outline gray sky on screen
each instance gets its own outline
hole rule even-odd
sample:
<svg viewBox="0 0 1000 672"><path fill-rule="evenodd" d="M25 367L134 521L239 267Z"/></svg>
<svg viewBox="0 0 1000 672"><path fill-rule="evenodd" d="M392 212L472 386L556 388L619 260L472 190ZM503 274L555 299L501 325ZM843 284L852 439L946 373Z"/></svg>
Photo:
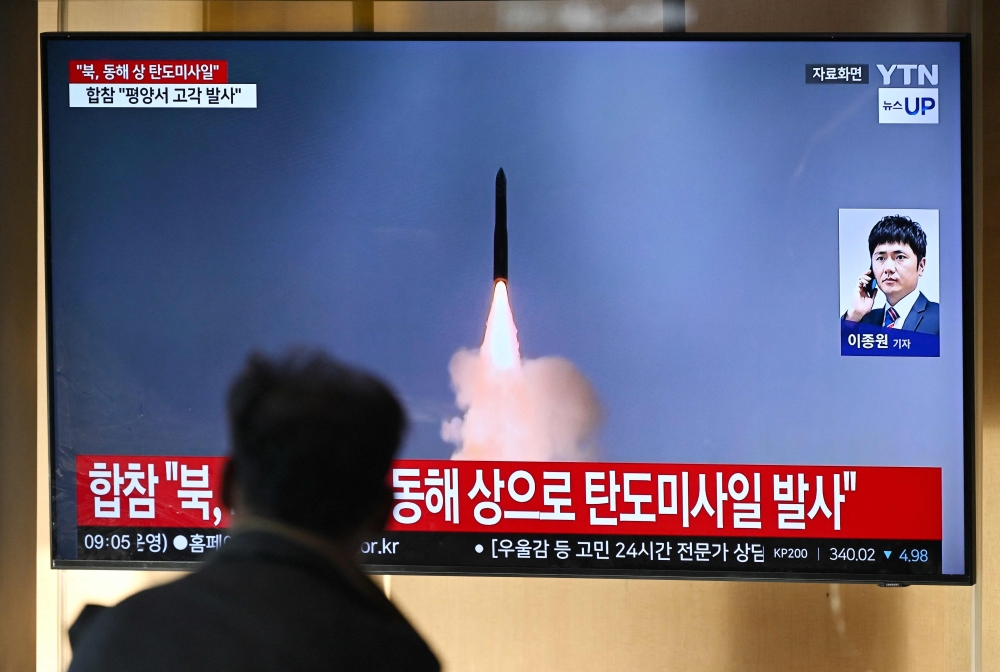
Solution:
<svg viewBox="0 0 1000 672"><path fill-rule="evenodd" d="M962 418L959 69L958 45L930 43L494 43L139 41L52 43L49 59L53 312L59 461L71 465L75 453L220 454L226 451L223 393L250 348L279 351L296 344L319 346L387 377L405 398L414 424L404 455L444 458L452 451L438 436L441 420L456 414L446 365L456 349L480 344L491 292L494 174L501 165L507 173L511 300L524 356L560 355L571 360L591 381L608 415L599 436L602 459L620 461L943 466L946 573L962 571ZM838 209L898 207L940 210L941 358L929 359L840 357ZM230 82L258 84L257 110L68 109L67 60L87 58L208 58L228 60ZM876 63L939 63L940 125L878 125ZM805 63L869 63L869 85L805 85ZM69 481L60 485L60 516L71 512Z"/></svg>

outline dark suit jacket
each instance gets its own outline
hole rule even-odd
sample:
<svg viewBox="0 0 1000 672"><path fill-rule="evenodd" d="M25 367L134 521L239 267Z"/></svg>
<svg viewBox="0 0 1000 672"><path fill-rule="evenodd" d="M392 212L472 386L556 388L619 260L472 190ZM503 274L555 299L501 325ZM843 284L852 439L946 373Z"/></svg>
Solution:
<svg viewBox="0 0 1000 672"><path fill-rule="evenodd" d="M195 573L173 583L141 592L95 618L82 635L69 670L76 672L314 671L439 671L438 661L421 638L372 583L370 592L359 582L353 582L322 554L276 534L256 531L236 534L218 554Z"/></svg>
<svg viewBox="0 0 1000 672"><path fill-rule="evenodd" d="M900 330L939 335L939 303L931 302L920 292L918 297ZM877 326L882 326L884 319L884 307L869 312L859 322L863 324L873 324Z"/></svg>

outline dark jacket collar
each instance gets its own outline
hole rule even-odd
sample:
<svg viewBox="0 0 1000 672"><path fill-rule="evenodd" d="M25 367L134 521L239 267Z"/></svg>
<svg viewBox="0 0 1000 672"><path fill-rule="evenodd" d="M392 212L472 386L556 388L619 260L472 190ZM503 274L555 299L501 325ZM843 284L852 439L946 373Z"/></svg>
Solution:
<svg viewBox="0 0 1000 672"><path fill-rule="evenodd" d="M910 331L915 331L923 319L923 313L927 308L929 303L924 294L920 291L903 325L903 328Z"/></svg>

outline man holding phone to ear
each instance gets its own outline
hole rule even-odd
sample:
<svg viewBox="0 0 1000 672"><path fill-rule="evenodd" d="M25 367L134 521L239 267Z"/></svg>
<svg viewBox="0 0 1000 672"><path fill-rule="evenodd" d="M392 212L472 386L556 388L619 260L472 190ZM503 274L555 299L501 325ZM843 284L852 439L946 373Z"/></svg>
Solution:
<svg viewBox="0 0 1000 672"><path fill-rule="evenodd" d="M846 321L877 325L885 328L939 335L939 304L928 300L916 287L925 269L927 241L926 235L918 223L899 215L890 215L881 219L870 232L868 242L871 261L870 269L860 276L852 305L842 318ZM874 301L879 289L886 297L885 307L873 310Z"/></svg>

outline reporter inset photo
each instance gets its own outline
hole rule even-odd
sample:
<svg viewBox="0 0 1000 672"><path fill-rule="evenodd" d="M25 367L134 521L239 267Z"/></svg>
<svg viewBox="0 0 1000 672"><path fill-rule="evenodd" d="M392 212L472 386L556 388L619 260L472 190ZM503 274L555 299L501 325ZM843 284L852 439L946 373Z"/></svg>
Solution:
<svg viewBox="0 0 1000 672"><path fill-rule="evenodd" d="M936 357L940 353L939 326L940 307L939 294L939 210L907 209L840 209L839 214L840 238L840 295L841 353L845 356L891 356Z"/></svg>

